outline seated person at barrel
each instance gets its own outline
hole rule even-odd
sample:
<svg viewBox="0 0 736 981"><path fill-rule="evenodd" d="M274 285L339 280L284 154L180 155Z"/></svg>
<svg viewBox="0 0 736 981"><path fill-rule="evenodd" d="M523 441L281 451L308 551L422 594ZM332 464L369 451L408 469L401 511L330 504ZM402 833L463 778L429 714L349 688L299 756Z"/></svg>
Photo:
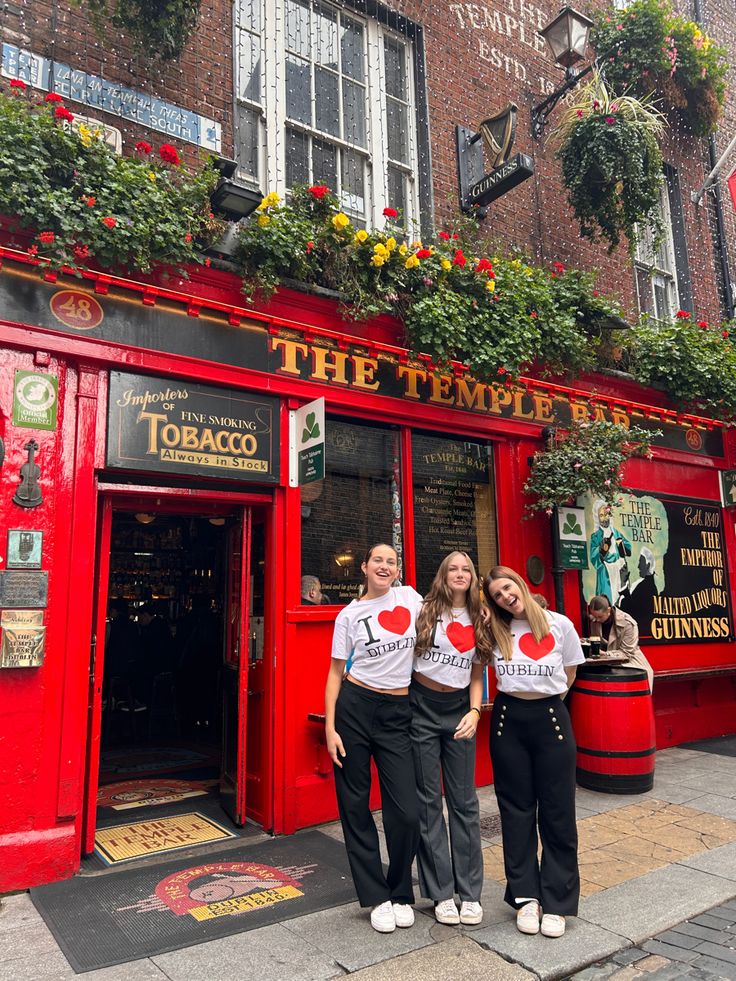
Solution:
<svg viewBox="0 0 736 981"><path fill-rule="evenodd" d="M318 577L311 575L303 575L301 578L301 599L300 601L302 605L319 605L327 602L322 590L321 583Z"/></svg>
<svg viewBox="0 0 736 981"><path fill-rule="evenodd" d="M650 691L653 691L653 670L639 646L639 630L636 622L629 614L610 604L606 595L596 595L589 602L590 631L591 641L600 638L602 650L609 656L626 656L625 666L640 668L647 673Z"/></svg>

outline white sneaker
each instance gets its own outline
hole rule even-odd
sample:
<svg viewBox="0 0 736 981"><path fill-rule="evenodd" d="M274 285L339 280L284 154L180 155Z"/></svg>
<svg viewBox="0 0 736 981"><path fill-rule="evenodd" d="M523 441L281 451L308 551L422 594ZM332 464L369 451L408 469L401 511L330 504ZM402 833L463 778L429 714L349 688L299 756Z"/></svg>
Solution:
<svg viewBox="0 0 736 981"><path fill-rule="evenodd" d="M565 917L554 914L544 914L541 921L541 932L543 936L551 938L557 938L563 936L565 932Z"/></svg>
<svg viewBox="0 0 736 981"><path fill-rule="evenodd" d="M541 907L538 901L532 900L521 907L517 913L516 922L517 927L520 932L532 935L539 933L540 927Z"/></svg>
<svg viewBox="0 0 736 981"><path fill-rule="evenodd" d="M460 923L460 918L457 907L453 899L447 899L438 902L435 906L434 912L436 920L440 923L448 925L455 925Z"/></svg>
<svg viewBox="0 0 736 981"><path fill-rule="evenodd" d="M414 925L415 919L414 911L411 905L405 904L393 903L393 909L396 926L400 928L408 928Z"/></svg>
<svg viewBox="0 0 736 981"><path fill-rule="evenodd" d="M483 915L481 903L472 901L463 901L461 904L459 917L462 924L473 925L481 923Z"/></svg>
<svg viewBox="0 0 736 981"><path fill-rule="evenodd" d="M371 926L378 932L383 933L389 933L394 932L396 925L396 920L393 906L390 901L386 901L372 909L370 917Z"/></svg>

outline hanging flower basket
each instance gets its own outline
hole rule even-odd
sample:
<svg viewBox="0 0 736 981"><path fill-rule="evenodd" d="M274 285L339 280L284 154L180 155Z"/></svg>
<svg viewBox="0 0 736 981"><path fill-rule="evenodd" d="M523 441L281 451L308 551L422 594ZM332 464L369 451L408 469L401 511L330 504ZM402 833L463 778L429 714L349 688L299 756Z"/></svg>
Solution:
<svg viewBox="0 0 736 981"><path fill-rule="evenodd" d="M608 241L610 253L619 245L622 237L627 237L632 253L638 238L646 228L661 231L657 210L663 175L663 161L657 138L664 126L663 117L652 105L629 96L613 97L600 76L594 75L591 82L578 91L576 99L568 108L555 132L561 141L556 156L561 162L563 179L568 192L568 199L580 224L581 235L592 240L600 238Z"/></svg>
<svg viewBox="0 0 736 981"><path fill-rule="evenodd" d="M72 0L77 5L86 7L96 32L103 40L108 37L110 24L124 31L147 55L165 60L174 60L180 57L197 24L201 0Z"/></svg>

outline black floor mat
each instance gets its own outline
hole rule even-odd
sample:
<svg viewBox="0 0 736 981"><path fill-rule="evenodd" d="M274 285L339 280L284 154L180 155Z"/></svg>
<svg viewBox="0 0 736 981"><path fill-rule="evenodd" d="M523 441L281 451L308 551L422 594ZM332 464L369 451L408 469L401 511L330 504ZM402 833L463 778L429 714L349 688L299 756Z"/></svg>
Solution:
<svg viewBox="0 0 736 981"><path fill-rule="evenodd" d="M681 744L681 748L691 749L702 752L731 757L736 757L736 734L719 737Z"/></svg>
<svg viewBox="0 0 736 981"><path fill-rule="evenodd" d="M123 868L113 874L82 876L30 890L32 899L75 972L80 973L174 950L351 902L356 899L343 844L319 832L309 831L233 849L209 851L199 858L182 858L131 869Z"/></svg>

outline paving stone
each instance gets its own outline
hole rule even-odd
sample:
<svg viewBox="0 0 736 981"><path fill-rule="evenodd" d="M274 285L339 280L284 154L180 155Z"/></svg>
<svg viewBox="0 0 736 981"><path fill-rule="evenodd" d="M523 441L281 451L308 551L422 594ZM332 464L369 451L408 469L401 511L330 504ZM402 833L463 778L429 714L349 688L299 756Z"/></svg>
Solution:
<svg viewBox="0 0 736 981"><path fill-rule="evenodd" d="M676 963L660 969L652 973L640 976L641 981L672 981L686 977L687 965L680 963Z"/></svg>
<svg viewBox="0 0 736 981"><path fill-rule="evenodd" d="M449 940L364 969L350 975L356 981L412 981L448 981L454 979L478 977L488 981L533 981L533 975L517 965L509 963L495 953L485 950L467 937L457 936Z"/></svg>
<svg viewBox="0 0 736 981"><path fill-rule="evenodd" d="M695 916L689 918L689 922L700 926L709 927L715 930L721 930L723 927L723 921L717 917L712 915L708 912Z"/></svg>
<svg viewBox="0 0 736 981"><path fill-rule="evenodd" d="M703 941L696 949L697 953L705 954L727 962L736 966L736 950L726 946L707 941Z"/></svg>
<svg viewBox="0 0 736 981"><path fill-rule="evenodd" d="M657 935L657 936L651 939L667 944L684 949L692 949L698 945L703 938L677 932L677 928L673 928Z"/></svg>
<svg viewBox="0 0 736 981"><path fill-rule="evenodd" d="M703 940L710 940L714 942L718 942L720 935L720 931L709 927L699 925L690 920L672 927L672 931Z"/></svg>
<svg viewBox="0 0 736 981"><path fill-rule="evenodd" d="M630 947L616 953L613 957L613 960L617 963L623 966L631 965L632 964L646 956L644 951L639 947Z"/></svg>
<svg viewBox="0 0 736 981"><path fill-rule="evenodd" d="M736 966L720 960L710 957L706 955L702 955L698 960L692 963L692 967L702 970L712 978L726 979L724 981L736 981Z"/></svg>
<svg viewBox="0 0 736 981"><path fill-rule="evenodd" d="M669 960L687 963L691 962L698 956L698 952L686 949L669 944L656 939L647 941L642 944L642 948L650 953L665 957Z"/></svg>
<svg viewBox="0 0 736 981"><path fill-rule="evenodd" d="M660 955L655 954L651 954L638 962L637 967L641 970L647 972L652 972L668 965L669 961Z"/></svg>
<svg viewBox="0 0 736 981"><path fill-rule="evenodd" d="M610 976L609 981L634 981L634 979L640 979L645 976L635 966L631 965L630 966L620 967L615 973Z"/></svg>

